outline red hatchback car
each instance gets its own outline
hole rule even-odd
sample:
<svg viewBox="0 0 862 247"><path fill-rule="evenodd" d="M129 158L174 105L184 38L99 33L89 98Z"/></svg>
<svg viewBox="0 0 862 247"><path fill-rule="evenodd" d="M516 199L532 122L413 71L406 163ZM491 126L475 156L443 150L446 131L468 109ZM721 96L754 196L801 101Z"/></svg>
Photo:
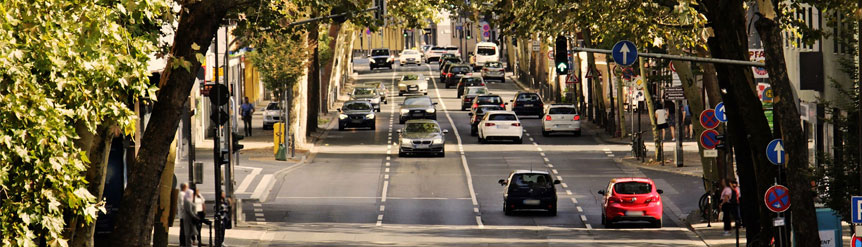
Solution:
<svg viewBox="0 0 862 247"><path fill-rule="evenodd" d="M663 207L661 198L662 190L656 188L655 184L650 178L616 178L611 180L607 187L607 190L601 190L597 193L604 196L603 202L602 225L609 226L618 221L647 221L652 223L653 227L660 228L662 224Z"/></svg>

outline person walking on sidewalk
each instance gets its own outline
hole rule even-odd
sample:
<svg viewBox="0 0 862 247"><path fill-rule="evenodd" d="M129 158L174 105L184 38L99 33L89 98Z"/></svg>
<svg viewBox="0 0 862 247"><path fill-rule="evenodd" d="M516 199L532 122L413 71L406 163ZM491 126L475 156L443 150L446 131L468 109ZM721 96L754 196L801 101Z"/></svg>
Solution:
<svg viewBox="0 0 862 247"><path fill-rule="evenodd" d="M205 201L204 197L200 194L198 189L198 191L194 191L194 195L192 199L192 203L195 213L197 217L196 225L195 227L197 232L200 233L202 226L206 221L205 220L206 218ZM202 241L199 238L198 241Z"/></svg>
<svg viewBox="0 0 862 247"><path fill-rule="evenodd" d="M723 184L724 188L721 194L721 201L720 206L723 212L724 235L730 235L731 225L731 218L738 226L738 214L739 196L738 185L735 181L731 181L729 184L725 183Z"/></svg>
<svg viewBox="0 0 862 247"><path fill-rule="evenodd" d="M181 217L182 225L181 246L193 246L197 244L195 242L198 237L198 225L201 220L198 216L195 209L194 202L194 195L196 192L189 189L184 193L182 200L182 211Z"/></svg>
<svg viewBox="0 0 862 247"><path fill-rule="evenodd" d="M180 246L189 246L189 242L187 242L186 235L186 229L185 225L186 221L184 220L185 216L184 206L184 202L186 198L186 194L191 192L189 188L188 189L188 184L184 183L180 183L180 190L178 194L177 207L177 212L179 212L180 226Z"/></svg>
<svg viewBox="0 0 862 247"><path fill-rule="evenodd" d="M692 115L690 110L689 105L685 105L684 108L684 116L683 114L684 119L683 122L684 134L687 134L686 139L693 139L692 120L691 122Z"/></svg>
<svg viewBox="0 0 862 247"><path fill-rule="evenodd" d="M248 136L252 136L252 118L254 111L255 113L254 105L250 103L248 97L244 97L244 102L241 106L241 109L242 119L244 123L245 135Z"/></svg>

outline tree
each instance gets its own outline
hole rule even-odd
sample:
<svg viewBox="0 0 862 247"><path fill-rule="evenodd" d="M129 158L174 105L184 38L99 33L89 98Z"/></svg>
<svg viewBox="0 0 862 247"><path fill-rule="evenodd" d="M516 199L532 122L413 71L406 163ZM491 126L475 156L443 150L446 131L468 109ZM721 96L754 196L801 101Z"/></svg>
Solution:
<svg viewBox="0 0 862 247"><path fill-rule="evenodd" d="M0 61L0 106L0 144L0 168L0 240L4 246L33 246L39 243L54 246L68 246L69 240L79 238L84 242L91 242L93 222L101 208L100 196L103 179L99 172L103 167L110 140L118 132L128 134L134 131L135 116L126 103L154 95L155 88L148 85L147 56L156 52L157 36L149 32L160 26L168 3L163 1L133 2L111 1L79 1L72 4L60 0L30 1L11 0L3 2L4 15L0 17L2 52L8 55Z"/></svg>

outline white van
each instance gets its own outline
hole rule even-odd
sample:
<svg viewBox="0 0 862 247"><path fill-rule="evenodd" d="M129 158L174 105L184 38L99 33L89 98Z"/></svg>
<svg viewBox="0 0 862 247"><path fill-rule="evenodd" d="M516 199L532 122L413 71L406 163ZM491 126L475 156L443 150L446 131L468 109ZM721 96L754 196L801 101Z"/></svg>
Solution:
<svg viewBox="0 0 862 247"><path fill-rule="evenodd" d="M500 57L499 47L495 43L489 42L480 42L475 45L474 52L474 58L473 63L474 68L479 69L483 67L485 63L490 62L499 62L499 55Z"/></svg>

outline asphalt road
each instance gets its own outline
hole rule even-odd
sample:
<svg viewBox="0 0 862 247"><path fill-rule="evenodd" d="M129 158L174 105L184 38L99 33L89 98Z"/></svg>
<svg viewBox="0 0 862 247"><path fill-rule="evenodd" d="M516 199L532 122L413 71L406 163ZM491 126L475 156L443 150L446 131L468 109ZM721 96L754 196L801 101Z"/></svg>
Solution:
<svg viewBox="0 0 862 247"><path fill-rule="evenodd" d="M697 246L704 244L678 220L695 209L697 199L703 192L699 178L640 169L619 164L612 159L624 156L630 150L627 145L605 144L585 131L583 136L561 135L542 137L538 117L526 117L521 120L526 132L523 144L502 143L479 144L476 137L470 136L467 112L462 110L454 88L446 90L443 84L437 82L438 72L436 65L401 67L395 64L395 69L368 71L364 65L357 64L358 82L383 81L388 84L391 93L376 119L377 129L330 130L312 160L279 177L267 200L262 203L263 219L273 232L279 232L269 246L297 245L316 246L398 245L402 246L477 245L545 246L549 245L602 246ZM429 94L435 102L439 102L437 119L442 128L450 130L446 137L446 157L398 157L395 130L401 127L397 120L398 103L403 100L394 89L398 77L407 73L424 73L429 79ZM651 177L664 192L664 228L649 228L646 223L621 224L611 228L602 227L600 198L596 192L605 187L612 177ZM519 212L512 216L504 216L502 209L503 188L496 182L515 169L547 170L564 183L558 186L558 216L548 216L541 212ZM508 101L519 89L513 82L491 83L488 88Z"/></svg>

